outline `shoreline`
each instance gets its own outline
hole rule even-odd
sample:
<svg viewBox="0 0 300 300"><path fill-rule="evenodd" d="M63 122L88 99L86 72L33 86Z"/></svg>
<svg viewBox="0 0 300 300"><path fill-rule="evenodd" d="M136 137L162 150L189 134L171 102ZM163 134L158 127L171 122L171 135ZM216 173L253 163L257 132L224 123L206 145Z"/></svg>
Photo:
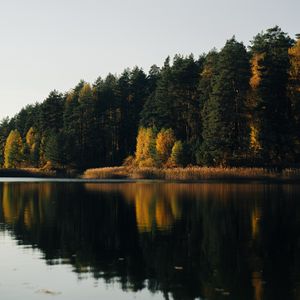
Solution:
<svg viewBox="0 0 300 300"><path fill-rule="evenodd" d="M86 170L81 177L85 179L120 179L143 180L158 180L164 182L205 183L210 182L242 182L240 183L247 182L294 183L300 183L300 168L290 168L284 169L279 172L270 169L242 167L238 168L202 167L170 168L135 168L124 166L120 167L100 168Z"/></svg>
<svg viewBox="0 0 300 300"><path fill-rule="evenodd" d="M116 182L131 182L140 181L179 182L189 183L206 182L249 182L300 183L300 168L288 168L278 171L272 169L241 167L237 168L205 167L167 168L137 168L125 166L109 167L88 169L81 173L75 170L59 169L52 169L48 170L36 168L12 169L0 169L0 178L24 178L73 180L96 182L105 182L109 181Z"/></svg>

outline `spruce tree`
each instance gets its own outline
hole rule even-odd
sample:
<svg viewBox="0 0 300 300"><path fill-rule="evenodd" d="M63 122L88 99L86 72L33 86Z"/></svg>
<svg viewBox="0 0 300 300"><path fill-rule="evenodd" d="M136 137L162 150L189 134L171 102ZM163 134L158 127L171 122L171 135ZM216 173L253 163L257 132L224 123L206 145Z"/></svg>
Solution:
<svg viewBox="0 0 300 300"><path fill-rule="evenodd" d="M291 161L293 153L293 140L292 136L293 128L293 122L291 112L291 102L288 96L287 90L290 65L288 50L293 44L293 40L277 26L254 37L251 48L252 60L252 80L253 123L255 124L261 148L260 155L264 162L268 164L280 164L284 162Z"/></svg>
<svg viewBox="0 0 300 300"><path fill-rule="evenodd" d="M108 166L121 164L121 163L124 158L120 156L121 147L120 142L120 134L121 112L120 97L118 91L118 78L110 73L104 80L99 80L94 84L94 88L96 97L96 110L98 122L98 133L101 140L99 147L99 153L100 165Z"/></svg>
<svg viewBox="0 0 300 300"><path fill-rule="evenodd" d="M83 87L85 83L82 79L66 96L63 112L63 131L66 137L65 143L66 148L70 151L67 152L67 159L72 167L77 167L79 164L81 152L79 136L78 131L79 133L79 122L80 118L79 113L79 104L78 100L80 91Z"/></svg>
<svg viewBox="0 0 300 300"><path fill-rule="evenodd" d="M203 141L201 154L202 163L206 164L221 165L226 165L241 159L243 154L247 148L249 141L249 133L245 111L246 97L250 75L250 69L247 52L243 44L238 42L233 38L228 40L225 46L218 55L218 59L215 73L212 78L212 90L207 101L204 105L202 112L203 128Z"/></svg>
<svg viewBox="0 0 300 300"><path fill-rule="evenodd" d="M176 54L173 60L173 64L171 65L169 56L165 61L164 65L161 69L157 82L155 92L148 97L141 114L141 125L147 127L155 126L159 129L166 128L172 128L176 136L190 144L190 148L196 145L200 135L201 126L199 122L200 118L198 88L199 75L201 71L203 60L195 60L192 55L185 57ZM192 156L191 161L195 160Z"/></svg>
<svg viewBox="0 0 300 300"><path fill-rule="evenodd" d="M96 108L95 110L96 103L92 88L88 83L85 83L81 90L80 89L78 100L79 104L77 108L78 110L78 123L77 134L79 150L79 158L78 163L81 168L84 168L96 166L97 158L97 135Z"/></svg>
<svg viewBox="0 0 300 300"><path fill-rule="evenodd" d="M39 111L39 127L42 132L53 131L57 132L62 129L63 125L63 120L64 100L64 96L60 93L55 90L50 92L48 96L43 102L40 106Z"/></svg>

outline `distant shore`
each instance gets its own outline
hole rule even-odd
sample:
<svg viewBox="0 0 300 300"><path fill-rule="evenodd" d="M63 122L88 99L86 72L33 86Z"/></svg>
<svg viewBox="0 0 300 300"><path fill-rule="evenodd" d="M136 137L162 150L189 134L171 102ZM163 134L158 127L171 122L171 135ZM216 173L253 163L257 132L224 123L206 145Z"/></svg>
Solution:
<svg viewBox="0 0 300 300"><path fill-rule="evenodd" d="M175 181L189 182L212 181L261 181L284 182L300 182L300 168L291 168L283 169L280 171L273 169L241 167L237 168L207 167L198 167L198 166L182 168L136 168L124 166L117 167L109 167L88 169L82 173L63 169L55 169L47 170L36 168L10 169L0 169L0 177L53 178L68 178L72 179L76 178L81 179L95 179L108 180L112 179L129 180L152 180Z"/></svg>

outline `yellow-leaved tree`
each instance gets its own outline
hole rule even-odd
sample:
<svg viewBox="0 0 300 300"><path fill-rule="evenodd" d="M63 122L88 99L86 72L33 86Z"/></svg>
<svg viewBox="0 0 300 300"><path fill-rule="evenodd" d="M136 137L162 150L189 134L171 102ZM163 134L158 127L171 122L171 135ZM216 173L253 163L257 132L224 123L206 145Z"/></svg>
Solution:
<svg viewBox="0 0 300 300"><path fill-rule="evenodd" d="M156 136L154 131L152 128L148 128L140 127L138 133L137 140L135 157L136 163L139 167L151 167L156 166L156 157L155 140Z"/></svg>
<svg viewBox="0 0 300 300"><path fill-rule="evenodd" d="M294 46L289 49L290 65L291 63L290 72L290 79L296 82L293 83L297 84L297 87L296 88L299 93L300 91L300 48L300 36L299 38Z"/></svg>
<svg viewBox="0 0 300 300"><path fill-rule="evenodd" d="M289 98L291 102L292 112L291 110L294 121L295 127L295 151L297 156L300 157L300 35L295 45L289 49L290 68L289 73L289 79L288 88Z"/></svg>
<svg viewBox="0 0 300 300"><path fill-rule="evenodd" d="M175 134L174 136L174 131L171 129L161 129L156 138L156 149L160 162L164 165L168 160L171 154L173 146L176 141Z"/></svg>
<svg viewBox="0 0 300 300"><path fill-rule="evenodd" d="M4 167L7 168L16 168L21 166L23 154L23 148L22 139L18 130L12 130L7 138L4 151L4 160L5 158Z"/></svg>
<svg viewBox="0 0 300 300"><path fill-rule="evenodd" d="M46 154L45 156L46 150L46 144L47 140L44 134L41 138L40 141L38 153L40 166L45 166L47 163Z"/></svg>
<svg viewBox="0 0 300 300"><path fill-rule="evenodd" d="M259 137L259 130L257 126L258 125L252 124L250 126L250 149L253 154L258 154L261 149L261 145Z"/></svg>
<svg viewBox="0 0 300 300"><path fill-rule="evenodd" d="M259 102L259 97L256 90L260 87L261 81L262 71L260 65L261 61L264 59L265 55L264 53L257 53L252 56L251 62L251 75L250 82L251 90L248 96L248 106L251 110L255 110L258 100ZM252 114L249 116L250 120L249 128L250 126L250 139L249 143L250 153L253 158L258 157L262 148L260 137L260 124L261 120Z"/></svg>
<svg viewBox="0 0 300 300"><path fill-rule="evenodd" d="M175 142L172 148L170 157L168 163L171 166L176 167L183 166L184 164L184 150L182 142L180 140Z"/></svg>
<svg viewBox="0 0 300 300"><path fill-rule="evenodd" d="M26 135L26 144L28 151L28 160L31 166L37 166L39 158L38 141L38 136L36 131L32 126L28 131Z"/></svg>
<svg viewBox="0 0 300 300"><path fill-rule="evenodd" d="M250 84L252 88L253 89L257 88L259 85L261 81L261 70L259 65L261 60L263 60L265 55L266 54L255 54L252 59L251 62L251 68L252 74L250 80Z"/></svg>
<svg viewBox="0 0 300 300"><path fill-rule="evenodd" d="M299 129L300 131L300 38L299 38L294 46L289 49L290 66L288 90L292 105L292 111L294 119L295 119L296 129L298 132L298 136L300 136Z"/></svg>

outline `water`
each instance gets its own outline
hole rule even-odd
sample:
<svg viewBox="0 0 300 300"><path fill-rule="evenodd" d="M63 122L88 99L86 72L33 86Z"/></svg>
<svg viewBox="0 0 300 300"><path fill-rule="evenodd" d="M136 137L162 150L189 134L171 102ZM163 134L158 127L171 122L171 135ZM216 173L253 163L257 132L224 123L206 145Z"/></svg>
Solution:
<svg viewBox="0 0 300 300"><path fill-rule="evenodd" d="M128 183L124 182L39 182L0 181L0 291L1 299L105 299L199 299L274 300L300 299L300 186L294 185L253 183L249 184L179 184L151 182Z"/></svg>

